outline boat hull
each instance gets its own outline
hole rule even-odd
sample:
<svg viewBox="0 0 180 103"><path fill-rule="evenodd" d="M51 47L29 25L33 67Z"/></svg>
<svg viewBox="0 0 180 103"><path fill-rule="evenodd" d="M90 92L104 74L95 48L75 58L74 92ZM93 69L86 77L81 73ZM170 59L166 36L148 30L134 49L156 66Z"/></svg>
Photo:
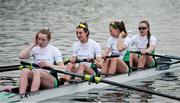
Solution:
<svg viewBox="0 0 180 103"><path fill-rule="evenodd" d="M17 94L9 93L14 96L8 97L8 101L28 102L35 102L42 101L53 98L61 96L68 95L75 93L91 90L90 89L96 88L96 89L105 87L109 85L110 84L101 83L95 84L97 83L90 83L87 81L83 82L77 83L72 84L64 85L57 88L43 90L35 92L33 92L21 95ZM113 81L119 83L124 83L133 80L135 80L150 77L160 74L176 70L180 68L180 65L174 64L174 65L170 67L171 68L165 70L161 70L154 68L149 69L145 70L137 71L133 72L129 77L128 74L123 74L109 77L103 78L106 80Z"/></svg>

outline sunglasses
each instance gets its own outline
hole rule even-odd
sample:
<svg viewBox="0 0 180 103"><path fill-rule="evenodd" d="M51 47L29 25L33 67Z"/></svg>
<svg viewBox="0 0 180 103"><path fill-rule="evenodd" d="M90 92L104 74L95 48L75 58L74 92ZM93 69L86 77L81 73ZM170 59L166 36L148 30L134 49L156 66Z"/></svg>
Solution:
<svg viewBox="0 0 180 103"><path fill-rule="evenodd" d="M144 30L148 27L138 27L139 30Z"/></svg>

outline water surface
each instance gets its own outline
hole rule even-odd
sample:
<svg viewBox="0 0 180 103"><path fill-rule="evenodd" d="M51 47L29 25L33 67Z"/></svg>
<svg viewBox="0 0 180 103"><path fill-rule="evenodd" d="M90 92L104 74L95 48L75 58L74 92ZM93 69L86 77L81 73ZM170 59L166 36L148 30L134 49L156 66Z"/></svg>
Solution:
<svg viewBox="0 0 180 103"><path fill-rule="evenodd" d="M141 20L145 19L149 21L151 26L151 33L157 37L158 41L156 52L162 54L169 54L177 56L180 56L180 49L179 51L180 43L180 39L179 35L180 31L179 26L180 28L180 6L179 8L180 2L179 0L155 0L151 1L139 0L0 0L0 65L10 65L19 63L18 55L20 51L30 43L33 35L37 33L37 31L45 26L49 27L53 34L53 39L52 37L51 43L59 48L64 56L69 56L72 51L71 46L76 40L75 28L80 21L87 21L89 25L90 33L90 37L99 42L102 48L104 49L106 42L107 38L110 36L108 28L108 24L113 20L123 20L125 23L130 37L138 32L137 28L138 24ZM137 93L134 91L127 91L120 88L115 87L111 87L103 88L98 95L93 99L89 96L88 92L77 95L77 98L81 98L83 96L87 97L87 102L101 102L105 101L110 102L110 101L119 102L140 102L139 98L142 93ZM147 81L152 81L149 88L155 89L161 89L164 93L179 95L179 79L175 80L165 81L159 80L159 75L152 80L147 79ZM12 72L0 73L0 83L1 87L5 85L18 85L19 71ZM59 101L67 102L71 101L78 102L82 102L77 99L73 99L74 95L69 99L59 99ZM162 98L157 96L149 96L154 98L152 98L146 102L152 102L162 100ZM128 84L141 86L145 84L138 81L133 81ZM150 97L147 95L146 99L141 102L145 102ZM170 99L163 99L166 103ZM180 74L176 74L178 79ZM117 99L112 98L117 96ZM94 93L92 96L94 97Z"/></svg>

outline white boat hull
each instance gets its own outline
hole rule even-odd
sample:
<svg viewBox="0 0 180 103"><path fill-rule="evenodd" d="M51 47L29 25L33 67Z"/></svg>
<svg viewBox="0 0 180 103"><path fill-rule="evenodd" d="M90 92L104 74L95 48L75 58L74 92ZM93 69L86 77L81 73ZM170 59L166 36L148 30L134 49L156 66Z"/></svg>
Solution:
<svg viewBox="0 0 180 103"><path fill-rule="evenodd" d="M82 82L80 83L67 85L59 86L61 87L51 89L43 90L37 92L31 93L26 94L28 95L23 95L13 94L15 95L11 97L7 100L10 101L27 102L35 102L42 101L53 98L61 96L68 95L75 93L86 91L87 91L94 88L102 88L107 86L110 84L101 83L97 83L99 84L93 83L89 84L89 82ZM125 74L113 76L106 78L104 78L104 79L112 81L119 83L122 83L127 82L133 80L141 79L143 78L150 77L163 73L173 71L179 69L180 69L180 65L175 64L174 66L169 69L165 70L158 71L154 68L141 71L135 72L129 76L127 75L129 74Z"/></svg>

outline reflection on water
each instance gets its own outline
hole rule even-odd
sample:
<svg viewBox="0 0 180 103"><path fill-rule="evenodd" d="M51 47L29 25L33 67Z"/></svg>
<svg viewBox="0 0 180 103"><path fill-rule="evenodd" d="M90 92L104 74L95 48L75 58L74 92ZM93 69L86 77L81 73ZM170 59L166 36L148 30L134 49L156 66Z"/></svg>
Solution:
<svg viewBox="0 0 180 103"><path fill-rule="evenodd" d="M159 77L160 80L169 81L175 81L179 80L178 76L173 73L175 72L169 72L162 74L160 79Z"/></svg>
<svg viewBox="0 0 180 103"><path fill-rule="evenodd" d="M111 89L103 89L101 90L105 92L102 92L101 101L104 102L109 102L107 101L114 102L127 102L126 99L127 98L129 98L130 94L130 92L126 90L122 90L122 88L115 88L117 89L112 90L114 89L109 90ZM109 91L107 93L104 91Z"/></svg>
<svg viewBox="0 0 180 103"><path fill-rule="evenodd" d="M12 72L0 72L0 90L5 86L13 87L14 86L18 86L19 74L20 76L19 72L15 71L10 71Z"/></svg>
<svg viewBox="0 0 180 103"><path fill-rule="evenodd" d="M149 20L151 25L151 33L158 38L158 43L156 53L171 54L179 56L180 52L179 50L180 40L179 35L180 31L179 26L180 28L180 0L155 0L151 1L139 0L134 1L132 0L127 0L123 1L117 0L53 0L0 0L0 65L6 65L15 64L19 63L18 55L21 50L31 41L32 37L37 31L45 26L49 27L53 34L53 39L52 37L51 43L59 48L64 56L69 56L72 51L71 46L76 40L75 28L80 21L87 21L89 25L90 33L90 37L98 41L103 49L105 48L107 38L110 36L109 31L108 24L113 20L124 20L130 37L135 34L138 33L137 26L140 20L145 19ZM115 88L109 87L109 89L105 89L99 90L98 94L81 93L79 97L72 95L69 99L58 97L58 101L82 102L86 100L89 102L105 101L132 102L149 102L165 100L163 101L169 101L169 99L165 99L160 97L144 93L113 87ZM165 93L171 93L175 95L180 95L180 84L179 80L180 74L176 73L172 75L172 74L160 77L154 77L154 79L147 79L139 81L131 81L133 82L128 84L139 87L152 90L159 90ZM18 85L18 77L20 72L15 72L11 73L0 73L0 86L5 85ZM52 102L56 100L48 100Z"/></svg>
<svg viewBox="0 0 180 103"><path fill-rule="evenodd" d="M14 85L16 83L16 79L15 81L12 77L6 76L1 76L0 79L0 85L5 86L10 85Z"/></svg>

